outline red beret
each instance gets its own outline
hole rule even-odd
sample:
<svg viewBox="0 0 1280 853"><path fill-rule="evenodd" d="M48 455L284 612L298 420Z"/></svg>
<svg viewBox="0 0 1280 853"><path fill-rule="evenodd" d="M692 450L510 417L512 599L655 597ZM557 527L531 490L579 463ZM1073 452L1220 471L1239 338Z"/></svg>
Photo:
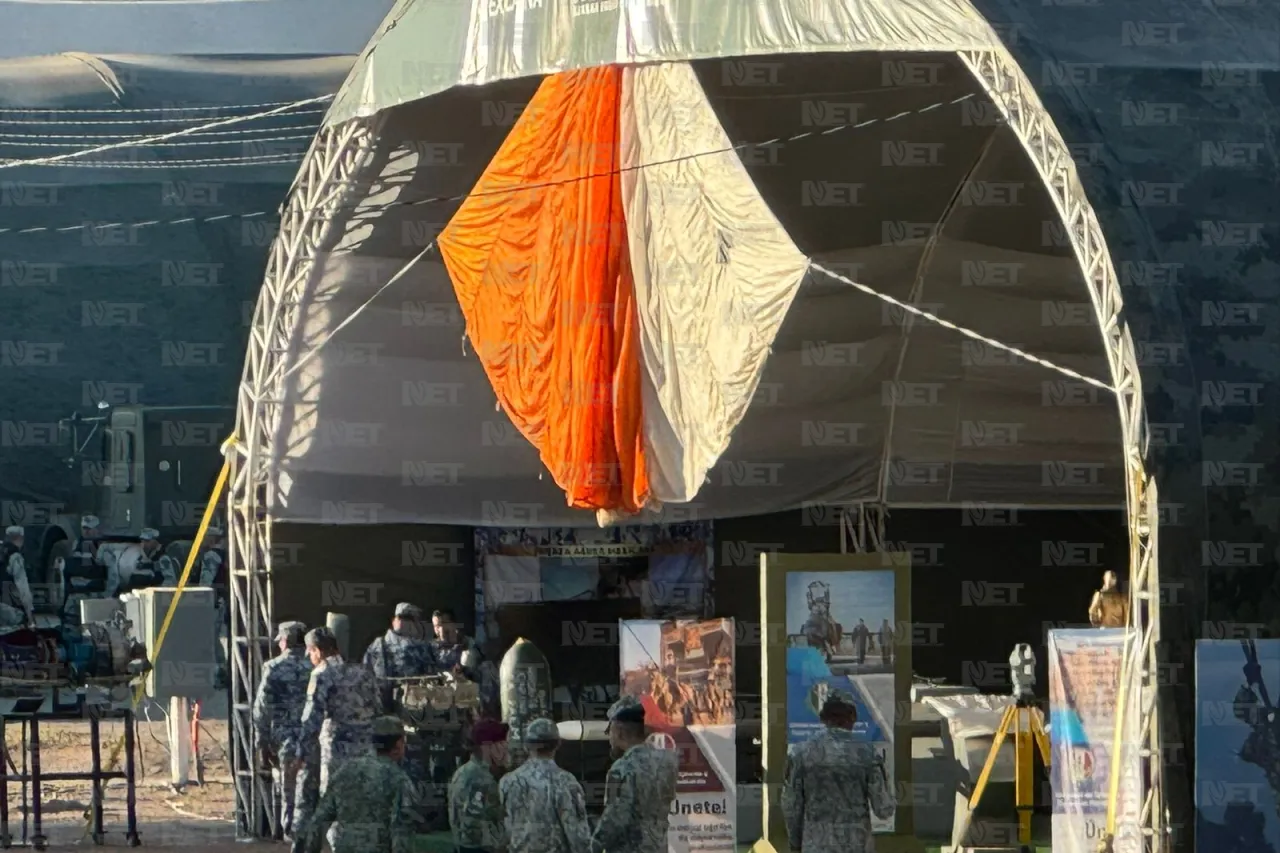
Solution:
<svg viewBox="0 0 1280 853"><path fill-rule="evenodd" d="M472 743L478 746L506 741L508 734L509 726L505 723L489 719L483 719L476 722L472 728L471 739Z"/></svg>

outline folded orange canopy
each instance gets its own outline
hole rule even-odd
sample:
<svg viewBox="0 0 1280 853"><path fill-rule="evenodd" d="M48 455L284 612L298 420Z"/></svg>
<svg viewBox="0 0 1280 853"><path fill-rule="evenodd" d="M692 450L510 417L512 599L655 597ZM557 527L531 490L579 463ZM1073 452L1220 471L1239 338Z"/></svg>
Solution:
<svg viewBox="0 0 1280 853"><path fill-rule="evenodd" d="M501 404L517 428L539 449L542 460L574 508L637 513L649 499L649 486L643 444L638 330L619 173L619 115L623 70L607 66L547 77L470 195L441 234L438 243L467 323L467 332Z"/></svg>

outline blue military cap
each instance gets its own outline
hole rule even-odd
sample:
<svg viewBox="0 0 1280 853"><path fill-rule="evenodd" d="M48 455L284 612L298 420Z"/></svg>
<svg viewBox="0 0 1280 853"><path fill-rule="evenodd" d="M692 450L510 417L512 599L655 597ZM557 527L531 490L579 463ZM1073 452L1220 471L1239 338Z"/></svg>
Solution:
<svg viewBox="0 0 1280 853"><path fill-rule="evenodd" d="M331 629L326 626L319 626L306 633L305 638L305 642L307 646L317 646L326 642L331 644L336 643L336 638Z"/></svg>
<svg viewBox="0 0 1280 853"><path fill-rule="evenodd" d="M282 639L287 639L290 643L294 644L302 642L306 633L306 624L300 621L287 621L279 623L274 640L278 641Z"/></svg>

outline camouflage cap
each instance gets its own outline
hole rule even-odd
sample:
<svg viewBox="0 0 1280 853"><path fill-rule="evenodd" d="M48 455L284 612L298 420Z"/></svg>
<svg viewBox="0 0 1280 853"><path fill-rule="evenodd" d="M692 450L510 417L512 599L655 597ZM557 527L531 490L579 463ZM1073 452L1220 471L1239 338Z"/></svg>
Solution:
<svg viewBox="0 0 1280 853"><path fill-rule="evenodd" d="M96 528L100 526L100 519L95 515L86 515L81 518L80 525L82 530L91 529Z"/></svg>
<svg viewBox="0 0 1280 853"><path fill-rule="evenodd" d="M336 643L336 638L331 629L326 626L319 626L307 632L305 636L305 644L308 646L317 646L326 642L331 644Z"/></svg>
<svg viewBox="0 0 1280 853"><path fill-rule="evenodd" d="M286 639L291 643L297 643L302 642L306 633L306 625L300 621L287 621L279 623L274 640L278 641L282 639Z"/></svg>
<svg viewBox="0 0 1280 853"><path fill-rule="evenodd" d="M419 607L411 603L401 602L396 605L394 612L394 617L401 618L422 619L423 615L423 610Z"/></svg>
<svg viewBox="0 0 1280 853"><path fill-rule="evenodd" d="M139 539L144 541L159 540L159 531L154 528L143 528L139 534Z"/></svg>
<svg viewBox="0 0 1280 853"><path fill-rule="evenodd" d="M23 527L19 525L10 525L5 530L5 536L12 537L23 536L25 535L25 531Z"/></svg>
<svg viewBox="0 0 1280 853"><path fill-rule="evenodd" d="M524 738L526 742L536 744L550 744L557 743L560 739L559 729L554 722L546 718L539 718L532 721L525 729Z"/></svg>
<svg viewBox="0 0 1280 853"><path fill-rule="evenodd" d="M628 695L621 698L611 706L607 713L607 718L610 723L614 722L643 724L645 720L645 710L639 699L634 696Z"/></svg>
<svg viewBox="0 0 1280 853"><path fill-rule="evenodd" d="M853 694L848 691L841 689L831 688L828 693L823 703L821 710L823 714L856 711L857 706Z"/></svg>
<svg viewBox="0 0 1280 853"><path fill-rule="evenodd" d="M405 734L404 726L400 719L394 716L384 715L376 718L373 723L373 737L389 739L403 737Z"/></svg>

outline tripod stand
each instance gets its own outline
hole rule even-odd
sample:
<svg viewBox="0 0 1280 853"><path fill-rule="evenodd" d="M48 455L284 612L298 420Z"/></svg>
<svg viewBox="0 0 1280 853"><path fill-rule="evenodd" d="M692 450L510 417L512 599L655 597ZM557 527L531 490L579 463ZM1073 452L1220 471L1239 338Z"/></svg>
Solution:
<svg viewBox="0 0 1280 853"><path fill-rule="evenodd" d="M1018 841L1021 853L1032 853L1032 814L1034 806L1034 756L1037 748L1046 767L1052 764L1049 737L1045 730L1043 715L1030 696L1022 695L1005 712L995 733L988 756L968 801L968 809L961 831L956 837L956 845L952 848L956 853L969 847L965 845L974 813L979 806L1006 738L1012 736L1014 740L1015 758L1015 801L1018 818Z"/></svg>

